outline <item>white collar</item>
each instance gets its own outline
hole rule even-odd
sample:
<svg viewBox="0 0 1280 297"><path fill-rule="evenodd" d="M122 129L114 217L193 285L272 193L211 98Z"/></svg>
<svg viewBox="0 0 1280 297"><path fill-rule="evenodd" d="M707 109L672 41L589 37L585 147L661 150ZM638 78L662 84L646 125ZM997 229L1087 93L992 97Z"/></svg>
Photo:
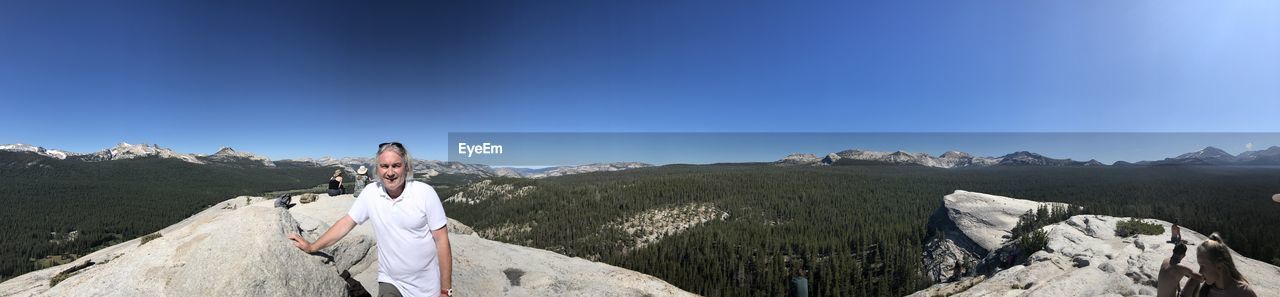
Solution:
<svg viewBox="0 0 1280 297"><path fill-rule="evenodd" d="M406 181L404 186L405 188L401 193L401 195L397 198L391 198L387 192L385 186L379 181L379 195L383 198L394 203L405 200L404 198L406 197L409 190L410 181Z"/></svg>

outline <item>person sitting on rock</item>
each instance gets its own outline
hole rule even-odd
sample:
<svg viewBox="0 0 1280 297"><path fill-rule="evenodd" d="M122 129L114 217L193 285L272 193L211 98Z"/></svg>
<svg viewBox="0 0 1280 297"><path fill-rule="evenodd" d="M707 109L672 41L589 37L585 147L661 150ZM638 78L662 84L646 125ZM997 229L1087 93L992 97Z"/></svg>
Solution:
<svg viewBox="0 0 1280 297"><path fill-rule="evenodd" d="M313 243L309 242L296 233L287 235L296 247L308 253L313 253L329 246L346 236L356 225L367 221L372 223L378 250L378 268L379 296L451 296L453 292L451 280L452 268L452 255L448 235L447 218L438 195L432 187L422 182L407 180L412 172L410 155L401 143L393 142L380 144L375 158L379 182L368 186L358 195L347 214L338 220Z"/></svg>
<svg viewBox="0 0 1280 297"><path fill-rule="evenodd" d="M336 169L332 178L328 181L328 196L334 196L342 194L344 191L342 184L343 178L341 175L342 171L341 169Z"/></svg>
<svg viewBox="0 0 1280 297"><path fill-rule="evenodd" d="M1230 249L1221 238L1221 235L1216 232L1209 236L1208 240L1204 241L1197 249L1197 260L1200 265L1199 273L1203 276L1203 283L1194 279L1188 281L1183 290L1182 296L1186 297L1201 296L1245 297L1257 297L1256 293L1251 289L1247 280L1239 271L1233 261Z"/></svg>
<svg viewBox="0 0 1280 297"><path fill-rule="evenodd" d="M1178 296L1181 285L1182 278L1186 277L1194 281L1202 281L1202 276L1191 269L1180 264L1186 253L1188 247L1183 243L1179 242L1174 245L1172 257L1163 260L1158 273L1157 297L1174 297Z"/></svg>
<svg viewBox="0 0 1280 297"><path fill-rule="evenodd" d="M1182 240L1181 231L1180 233L1180 228L1177 224L1173 224L1171 228L1171 238L1170 243L1174 243L1176 244L1181 242Z"/></svg>

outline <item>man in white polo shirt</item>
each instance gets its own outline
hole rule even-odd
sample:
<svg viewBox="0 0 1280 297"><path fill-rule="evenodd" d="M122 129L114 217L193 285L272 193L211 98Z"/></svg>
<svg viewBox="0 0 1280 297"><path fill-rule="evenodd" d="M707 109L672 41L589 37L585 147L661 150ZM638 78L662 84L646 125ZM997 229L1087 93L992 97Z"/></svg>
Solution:
<svg viewBox="0 0 1280 297"><path fill-rule="evenodd" d="M338 241L357 225L370 221L377 237L379 273L377 279L379 283L378 296L406 296L419 297L452 295L451 280L451 253L446 226L447 220L440 199L432 187L422 182L405 182L412 172L410 155L399 142L390 142L379 145L376 170L381 182L366 187L359 195L346 216L340 219L314 243L310 243L300 236L292 233L289 237L298 248L310 253L320 250Z"/></svg>

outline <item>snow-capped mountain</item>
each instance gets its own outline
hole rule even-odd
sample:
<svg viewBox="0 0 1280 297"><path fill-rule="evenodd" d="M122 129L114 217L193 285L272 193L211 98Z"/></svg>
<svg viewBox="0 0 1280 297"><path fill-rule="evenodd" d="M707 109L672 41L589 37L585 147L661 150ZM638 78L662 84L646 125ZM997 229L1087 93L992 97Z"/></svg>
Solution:
<svg viewBox="0 0 1280 297"><path fill-rule="evenodd" d="M564 166L550 167L527 172L521 174L522 177L531 178L538 178L558 176L584 173L608 171L616 171L647 167L651 167L651 164L636 162L616 162L612 163L598 163L582 165Z"/></svg>
<svg viewBox="0 0 1280 297"><path fill-rule="evenodd" d="M968 167L973 166L980 167L996 165L999 161L998 159L989 157L975 157L967 153L956 151L948 151L939 156L936 160L942 168Z"/></svg>
<svg viewBox="0 0 1280 297"><path fill-rule="evenodd" d="M1020 151L1000 157L997 165L1006 166L1102 166L1103 164L1095 160L1091 160L1087 162L1075 161L1071 159L1060 159L1050 158L1039 154L1026 151Z"/></svg>
<svg viewBox="0 0 1280 297"><path fill-rule="evenodd" d="M1137 162L1138 165L1235 165L1238 158L1216 147L1208 146L1201 150L1182 154L1178 156L1157 161L1145 161ZM1245 156L1247 152L1240 155ZM1249 155L1258 154L1254 153Z"/></svg>
<svg viewBox="0 0 1280 297"><path fill-rule="evenodd" d="M490 166L477 164L470 164L452 161L426 160L415 160L413 169L417 173L429 176L434 176L442 174L455 174L487 176L502 176L496 172Z"/></svg>
<svg viewBox="0 0 1280 297"><path fill-rule="evenodd" d="M19 143L9 144L0 145L0 151L7 151L30 152L49 157L60 159L65 159L69 156L74 156L78 154L61 151L62 150L47 149L42 147Z"/></svg>
<svg viewBox="0 0 1280 297"><path fill-rule="evenodd" d="M163 148L153 144L149 145L145 144L130 144L125 142L121 142L114 147L93 153L76 156L78 160L93 162L130 159L136 158L149 157L172 158L195 164L206 164L194 155L188 154L177 153L168 148Z"/></svg>
<svg viewBox="0 0 1280 297"><path fill-rule="evenodd" d="M815 154L794 153L776 162L779 164L786 165L811 165L816 164L822 161L822 159L818 158Z"/></svg>
<svg viewBox="0 0 1280 297"><path fill-rule="evenodd" d="M294 166L312 166L317 167L340 166L355 168L362 166L368 166L370 169L373 162L371 158L353 157L334 158L326 156L325 157L315 158L284 159L276 161L277 165L286 164Z"/></svg>
<svg viewBox="0 0 1280 297"><path fill-rule="evenodd" d="M175 159L195 164L222 163L239 163L246 160L262 166L275 167L274 163L268 158L244 152L238 152L231 148L225 146L212 155L188 154L176 152L168 148L160 147L155 144L132 144L122 141L113 147L87 154L80 154L25 144L10 144L0 145L0 150L9 151L21 151L32 152L52 158L89 162L97 162L152 157Z"/></svg>
<svg viewBox="0 0 1280 297"><path fill-rule="evenodd" d="M913 154L905 151L887 152L872 151L852 149L829 154L820 161L824 164L836 164L839 162L849 162L856 161L876 163L896 165L917 165L933 167L942 167L931 157L923 153L919 153Z"/></svg>
<svg viewBox="0 0 1280 297"><path fill-rule="evenodd" d="M804 162L803 154L793 154L774 163L778 165L814 165L869 164L925 166L943 168L1005 166L1108 166L1096 160L1080 161L1069 159L1058 159L1027 151L1020 151L997 157L976 157L966 153L957 151L948 151L937 157L932 157L924 153L911 153L903 151L887 152L860 150L854 149L829 154L819 162L809 163ZM1237 155L1232 155L1220 149L1211 146L1200 150L1157 161L1143 161L1137 162L1115 161L1112 166L1200 165L1216 165L1227 166L1238 165L1261 166L1280 166L1280 146L1273 146L1265 150L1244 152Z"/></svg>
<svg viewBox="0 0 1280 297"><path fill-rule="evenodd" d="M1054 159L1039 154L1023 151L1013 153L1000 157L976 157L964 152L954 151L945 152L937 157L933 157L925 153L912 153L904 151L884 152L852 149L829 154L818 162L806 162L805 154L793 154L774 163L778 165L829 165L862 164L899 165L945 168L1000 166L1105 166L1096 160L1084 162L1076 161L1069 159Z"/></svg>

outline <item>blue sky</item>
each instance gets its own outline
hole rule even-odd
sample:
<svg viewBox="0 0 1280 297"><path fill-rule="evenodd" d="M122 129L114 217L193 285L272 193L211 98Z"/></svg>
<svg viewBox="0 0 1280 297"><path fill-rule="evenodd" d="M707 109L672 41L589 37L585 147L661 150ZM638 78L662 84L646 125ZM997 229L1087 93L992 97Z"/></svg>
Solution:
<svg viewBox="0 0 1280 297"><path fill-rule="evenodd" d="M211 153L224 145L278 159L308 156L364 156L385 140L400 140L424 158L445 159L449 132L1278 132L1280 115L1280 1L895 1L873 2L851 1L433 1L384 3L243 1L155 1L137 2L5 1L0 6L0 103L6 108L0 143L20 142L79 152L96 151L122 141L154 143L183 152ZM1215 144L1234 154L1243 150L1244 143ZM1171 142L1169 152L1199 149ZM1258 149L1280 144L1259 142Z"/></svg>

